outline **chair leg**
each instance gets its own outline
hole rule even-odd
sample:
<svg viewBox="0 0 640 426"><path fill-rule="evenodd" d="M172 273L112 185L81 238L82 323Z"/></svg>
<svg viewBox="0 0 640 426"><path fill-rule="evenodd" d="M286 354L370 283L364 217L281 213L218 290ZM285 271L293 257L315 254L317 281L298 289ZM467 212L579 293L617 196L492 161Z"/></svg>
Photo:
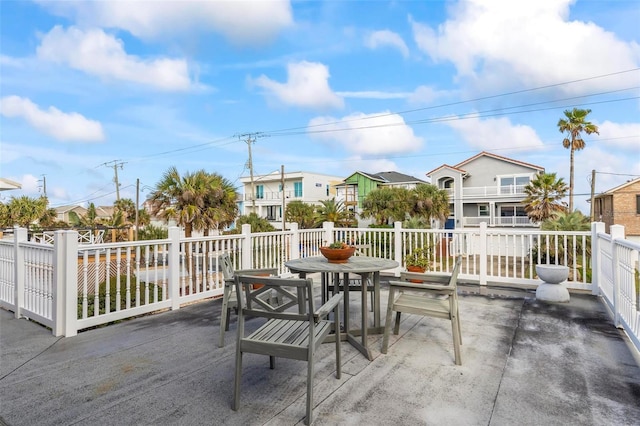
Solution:
<svg viewBox="0 0 640 426"><path fill-rule="evenodd" d="M399 329L401 318L401 312L397 311L399 312L396 312L396 317L394 329L394 334L397 335L399 334Z"/></svg>
<svg viewBox="0 0 640 426"><path fill-rule="evenodd" d="M304 423L307 425L311 424L313 420L313 390L314 368L314 360L309 358L308 363L307 389L306 408L306 415Z"/></svg>
<svg viewBox="0 0 640 426"><path fill-rule="evenodd" d="M381 349L381 353L386 354L388 348L389 336L391 325L393 307L394 295L394 291L391 287L389 290L389 299L387 308L382 345Z"/></svg>
<svg viewBox="0 0 640 426"><path fill-rule="evenodd" d="M459 321L455 312L451 316L452 329L454 348L455 357L455 361L456 365L462 365L460 345L461 345L461 339Z"/></svg>
<svg viewBox="0 0 640 426"><path fill-rule="evenodd" d="M239 409L240 397L240 384L241 380L242 360L242 353L238 347L236 353L235 379L234 382L234 391L232 405L232 410L236 411Z"/></svg>
<svg viewBox="0 0 640 426"><path fill-rule="evenodd" d="M229 286L225 284L223 295L222 307L221 312L220 326L219 347L224 347L224 343L225 333L229 328L228 321L230 314L229 299L231 290Z"/></svg>

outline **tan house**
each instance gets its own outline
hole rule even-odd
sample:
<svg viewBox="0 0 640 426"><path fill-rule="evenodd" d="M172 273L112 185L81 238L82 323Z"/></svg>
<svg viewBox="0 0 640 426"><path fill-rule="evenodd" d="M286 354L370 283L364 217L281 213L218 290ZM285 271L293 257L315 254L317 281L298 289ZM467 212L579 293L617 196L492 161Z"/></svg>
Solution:
<svg viewBox="0 0 640 426"><path fill-rule="evenodd" d="M637 178L595 196L593 209L594 213L594 219L605 223L606 233L610 233L610 226L614 224L625 226L625 233L628 239L635 241L640 241L640 178Z"/></svg>

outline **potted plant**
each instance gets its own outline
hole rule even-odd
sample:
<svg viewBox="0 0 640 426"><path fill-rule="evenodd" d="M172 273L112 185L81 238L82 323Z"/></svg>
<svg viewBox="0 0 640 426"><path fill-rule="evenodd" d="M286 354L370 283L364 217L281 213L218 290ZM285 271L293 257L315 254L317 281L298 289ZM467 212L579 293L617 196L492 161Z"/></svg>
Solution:
<svg viewBox="0 0 640 426"><path fill-rule="evenodd" d="M355 250L355 246L350 246L343 242L337 241L327 245L329 246L320 247L320 250L323 256L327 259L329 263L346 263L349 258L354 254Z"/></svg>
<svg viewBox="0 0 640 426"><path fill-rule="evenodd" d="M423 273L431 269L430 250L425 247L415 247L410 253L405 256L405 264L408 272L419 272Z"/></svg>

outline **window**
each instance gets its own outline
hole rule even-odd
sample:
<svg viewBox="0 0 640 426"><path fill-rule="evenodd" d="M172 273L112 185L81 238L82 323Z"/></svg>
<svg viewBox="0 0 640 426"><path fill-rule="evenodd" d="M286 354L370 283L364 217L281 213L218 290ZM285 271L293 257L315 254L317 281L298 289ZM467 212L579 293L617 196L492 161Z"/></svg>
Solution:
<svg viewBox="0 0 640 426"><path fill-rule="evenodd" d="M280 215L281 210L281 206L273 205L272 206L268 206L266 207L267 215L266 219L270 221L275 221L280 219L281 217L281 213Z"/></svg>
<svg viewBox="0 0 640 426"><path fill-rule="evenodd" d="M264 197L264 186L262 185L257 185L256 188L256 199L263 199Z"/></svg>
<svg viewBox="0 0 640 426"><path fill-rule="evenodd" d="M500 186L500 194L509 194L522 193L524 188L530 181L530 175L522 175L520 176L504 176L499 178Z"/></svg>
<svg viewBox="0 0 640 426"><path fill-rule="evenodd" d="M501 206L500 211L500 216L503 217L522 217L527 216L524 206Z"/></svg>
<svg viewBox="0 0 640 426"><path fill-rule="evenodd" d="M490 216L489 211L489 206L486 204L481 204L479 205L478 206L478 216L481 217L486 217Z"/></svg>
<svg viewBox="0 0 640 426"><path fill-rule="evenodd" d="M326 188L326 196L329 196L330 194L330 187L327 183Z"/></svg>
<svg viewBox="0 0 640 426"><path fill-rule="evenodd" d="M640 194L638 195L636 195L636 214L640 214Z"/></svg>
<svg viewBox="0 0 640 426"><path fill-rule="evenodd" d="M303 191L302 182L294 182L294 197L302 197L303 195Z"/></svg>

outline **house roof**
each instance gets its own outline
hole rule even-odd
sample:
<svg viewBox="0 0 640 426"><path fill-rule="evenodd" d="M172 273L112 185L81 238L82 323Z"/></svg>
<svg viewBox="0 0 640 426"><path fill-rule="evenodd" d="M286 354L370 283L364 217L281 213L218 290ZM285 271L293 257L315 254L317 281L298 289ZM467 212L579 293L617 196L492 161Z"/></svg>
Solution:
<svg viewBox="0 0 640 426"><path fill-rule="evenodd" d="M12 180L4 178L0 178L0 191L7 190L21 189L21 184Z"/></svg>
<svg viewBox="0 0 640 426"><path fill-rule="evenodd" d="M448 164L444 164L426 173L427 176L431 176L434 173L442 169L449 169L454 170L463 174L466 174L466 171L462 169L458 168L454 166L446 165Z"/></svg>
<svg viewBox="0 0 640 426"><path fill-rule="evenodd" d="M426 183L425 181L415 177L397 172L393 171L382 172L372 173L360 171L356 171L344 180L343 183L356 174L362 175L372 180L377 181L383 184L415 183Z"/></svg>
<svg viewBox="0 0 640 426"><path fill-rule="evenodd" d="M379 177L386 183L415 183L413 182L421 183L425 183L425 181L415 177L397 172L393 171L389 171L385 172L379 172L374 175Z"/></svg>
<svg viewBox="0 0 640 426"><path fill-rule="evenodd" d="M66 213L70 211L72 211L79 208L86 211L87 209L84 207L80 205L64 205L66 206L61 206L53 208L55 209L55 210L58 214L62 213Z"/></svg>
<svg viewBox="0 0 640 426"><path fill-rule="evenodd" d="M636 178L628 181L622 184L601 193L595 196L595 198L597 198L606 195L611 195L620 190L632 184L640 182L640 178Z"/></svg>
<svg viewBox="0 0 640 426"><path fill-rule="evenodd" d="M454 168L461 168L465 165L478 158L482 156L490 157L496 159L527 167L539 170L540 171L544 171L544 167L539 166L529 163L524 162L506 157L491 153L486 151L482 151L474 156L467 159L455 165Z"/></svg>

